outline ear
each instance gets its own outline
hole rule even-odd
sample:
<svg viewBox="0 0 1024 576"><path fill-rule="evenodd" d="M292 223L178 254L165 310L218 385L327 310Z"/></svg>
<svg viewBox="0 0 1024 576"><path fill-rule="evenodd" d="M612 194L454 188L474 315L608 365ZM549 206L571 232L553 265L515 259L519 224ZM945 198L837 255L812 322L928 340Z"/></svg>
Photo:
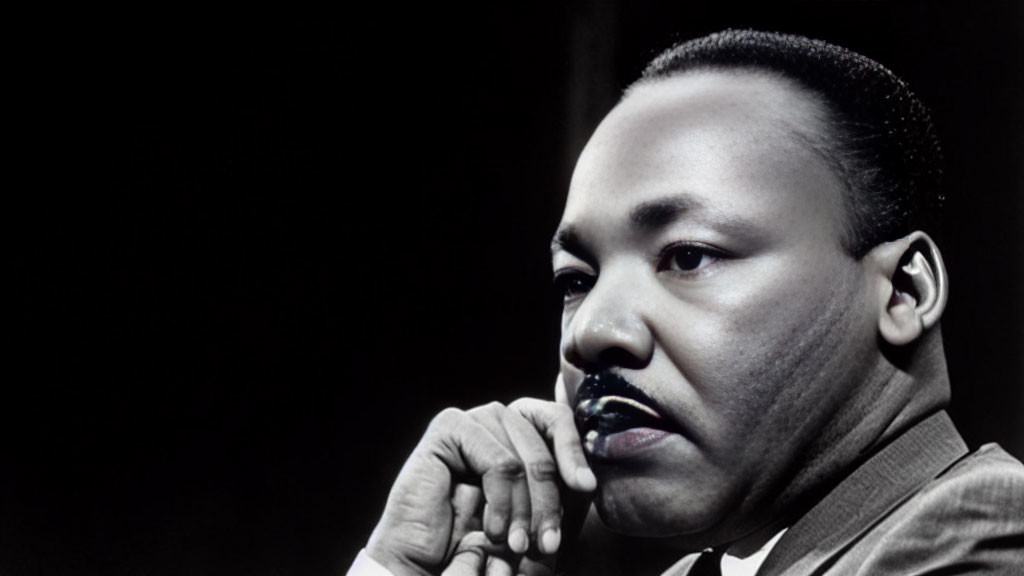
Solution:
<svg viewBox="0 0 1024 576"><path fill-rule="evenodd" d="M876 246L866 257L874 262L879 284L879 331L883 339L893 346L905 345L919 338L922 333L938 323L946 304L948 293L947 275L938 247L928 235L920 231L916 231L903 238Z"/></svg>

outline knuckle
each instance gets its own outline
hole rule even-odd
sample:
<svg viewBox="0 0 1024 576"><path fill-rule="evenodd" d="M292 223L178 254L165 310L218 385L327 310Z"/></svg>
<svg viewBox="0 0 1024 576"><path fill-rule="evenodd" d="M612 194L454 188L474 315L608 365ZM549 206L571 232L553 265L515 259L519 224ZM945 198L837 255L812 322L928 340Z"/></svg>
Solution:
<svg viewBox="0 0 1024 576"><path fill-rule="evenodd" d="M493 401L486 404L480 405L469 410L467 414L472 417L479 417L492 418L495 413L499 413L505 409L504 405L501 402Z"/></svg>
<svg viewBox="0 0 1024 576"><path fill-rule="evenodd" d="M528 409L536 400L532 398L524 397L516 399L511 403L507 406L511 409L521 412Z"/></svg>
<svg viewBox="0 0 1024 576"><path fill-rule="evenodd" d="M465 417L465 412L456 408L446 408L437 414L431 421L427 430L435 431L439 429L444 430L451 428Z"/></svg>
<svg viewBox="0 0 1024 576"><path fill-rule="evenodd" d="M491 469L495 474L512 479L519 479L525 477L525 470L521 461L511 457L500 459Z"/></svg>
<svg viewBox="0 0 1024 576"><path fill-rule="evenodd" d="M527 467L528 473L530 477L537 481L544 482L553 482L557 480L558 476L558 468L554 461L546 459L530 462Z"/></svg>

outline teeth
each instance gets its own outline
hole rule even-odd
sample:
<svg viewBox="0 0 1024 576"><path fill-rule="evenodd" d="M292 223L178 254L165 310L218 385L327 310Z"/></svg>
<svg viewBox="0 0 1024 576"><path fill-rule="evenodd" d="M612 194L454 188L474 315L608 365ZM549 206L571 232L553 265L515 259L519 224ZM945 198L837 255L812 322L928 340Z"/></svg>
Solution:
<svg viewBox="0 0 1024 576"><path fill-rule="evenodd" d="M595 449L599 434L597 430L590 430L586 435L584 439L584 446L585 450L589 453L593 453Z"/></svg>
<svg viewBox="0 0 1024 576"><path fill-rule="evenodd" d="M648 406L631 398L617 395L609 395L596 398L585 399L579 402L574 414L577 427L581 432L587 430L583 438L584 448L588 453L593 453L600 435L618 432L635 427L649 426L659 428L663 427L663 420L660 414Z"/></svg>
<svg viewBox="0 0 1024 576"><path fill-rule="evenodd" d="M630 398L614 395L601 397L597 401L592 411L597 412L602 411L608 403L615 402L622 403L630 406L649 415L654 418L660 419L662 417L656 411L645 405ZM589 404L586 409L590 410Z"/></svg>
<svg viewBox="0 0 1024 576"><path fill-rule="evenodd" d="M592 406L594 405L595 401L594 399L588 399L580 401L576 409L576 412L583 413L585 414L590 412Z"/></svg>

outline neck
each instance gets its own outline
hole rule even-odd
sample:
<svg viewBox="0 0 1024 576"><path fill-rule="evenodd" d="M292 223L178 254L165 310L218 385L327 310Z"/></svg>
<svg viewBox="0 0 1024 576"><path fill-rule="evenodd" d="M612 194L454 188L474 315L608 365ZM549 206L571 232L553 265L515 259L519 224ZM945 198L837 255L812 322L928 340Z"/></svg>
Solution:
<svg viewBox="0 0 1024 576"><path fill-rule="evenodd" d="M790 525L867 459L917 423L948 405L950 396L949 380L940 330L936 327L924 335L916 345L895 349L884 348L878 357L875 369L869 371L857 395L850 399L850 408L837 418L823 431L817 444L809 448L799 477L794 478L790 486L777 500L779 506L770 520L754 531L729 545L730 554L743 557L757 551L778 532Z"/></svg>
<svg viewBox="0 0 1024 576"><path fill-rule="evenodd" d="M868 439L861 448L861 453L872 454L924 418L948 406L950 398L950 387L948 373L940 329L936 328L923 335L916 347L896 350L883 349L884 362L887 366L888 377L877 390L877 396L865 399L863 425L861 430L854 429L852 433Z"/></svg>

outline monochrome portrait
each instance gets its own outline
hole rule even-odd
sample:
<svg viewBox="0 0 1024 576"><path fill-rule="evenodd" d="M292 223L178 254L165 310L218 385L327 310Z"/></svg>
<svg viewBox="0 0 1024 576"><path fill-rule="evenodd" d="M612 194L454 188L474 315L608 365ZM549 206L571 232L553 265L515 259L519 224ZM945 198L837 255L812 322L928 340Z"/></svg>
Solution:
<svg viewBox="0 0 1024 576"><path fill-rule="evenodd" d="M1019 3L792 1L751 4L628 2L343 7L331 15L94 13L44 20L18 92L29 128L15 162L36 176L10 212L14 235L13 379L4 403L5 469L0 510L0 572L7 574L639 575L1018 574L1024 571L1024 307L1022 7Z"/></svg>

